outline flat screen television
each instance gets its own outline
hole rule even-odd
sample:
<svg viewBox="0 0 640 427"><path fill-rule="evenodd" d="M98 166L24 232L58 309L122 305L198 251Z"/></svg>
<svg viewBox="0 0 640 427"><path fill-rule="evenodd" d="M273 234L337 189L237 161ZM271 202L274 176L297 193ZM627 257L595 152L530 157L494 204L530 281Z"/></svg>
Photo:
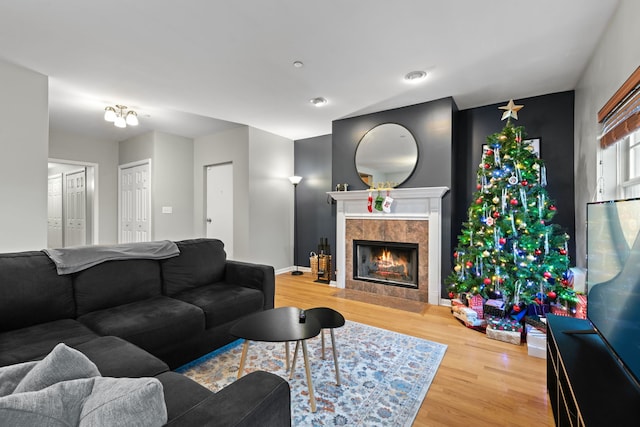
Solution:
<svg viewBox="0 0 640 427"><path fill-rule="evenodd" d="M620 363L628 372L638 387L640 383L640 198L634 199L587 203L587 316L596 331L603 339Z"/></svg>

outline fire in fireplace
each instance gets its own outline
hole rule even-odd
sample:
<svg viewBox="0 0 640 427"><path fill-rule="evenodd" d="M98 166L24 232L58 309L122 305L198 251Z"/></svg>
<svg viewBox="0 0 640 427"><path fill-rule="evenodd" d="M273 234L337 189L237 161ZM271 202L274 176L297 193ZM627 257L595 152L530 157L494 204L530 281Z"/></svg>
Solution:
<svg viewBox="0 0 640 427"><path fill-rule="evenodd" d="M418 288L418 244L410 243L375 241L353 240L353 258L354 262L353 275L355 280L367 281L389 285L413 288Z"/></svg>

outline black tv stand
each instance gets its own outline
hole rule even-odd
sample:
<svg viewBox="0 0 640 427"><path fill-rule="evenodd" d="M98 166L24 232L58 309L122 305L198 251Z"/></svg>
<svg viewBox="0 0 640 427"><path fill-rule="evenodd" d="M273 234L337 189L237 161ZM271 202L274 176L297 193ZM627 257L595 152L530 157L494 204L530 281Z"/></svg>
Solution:
<svg viewBox="0 0 640 427"><path fill-rule="evenodd" d="M632 379L621 367L600 336L596 334L587 320L561 316L547 315L548 330L547 339L547 385L555 421L557 426L607 426L632 425L640 403L640 392Z"/></svg>
<svg viewBox="0 0 640 427"><path fill-rule="evenodd" d="M578 329L576 330L568 330L562 331L562 333L570 335L579 335L584 334L588 335L593 334L597 334L597 331L594 329L586 329L580 330L582 329Z"/></svg>

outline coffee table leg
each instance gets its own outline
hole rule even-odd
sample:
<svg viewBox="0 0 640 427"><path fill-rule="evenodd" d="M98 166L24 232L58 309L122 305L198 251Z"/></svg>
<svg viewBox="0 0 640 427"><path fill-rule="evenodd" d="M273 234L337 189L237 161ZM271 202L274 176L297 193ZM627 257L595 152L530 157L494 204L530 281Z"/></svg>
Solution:
<svg viewBox="0 0 640 427"><path fill-rule="evenodd" d="M289 379L292 379L294 374L297 356L298 355L299 343L301 342L297 341L296 340L296 344L294 352L293 360L291 366L290 374Z"/></svg>
<svg viewBox="0 0 640 427"><path fill-rule="evenodd" d="M341 384L337 355L336 346L334 334L334 330L330 329L332 345L333 355L335 368L336 378L337 385L340 386Z"/></svg>
<svg viewBox="0 0 640 427"><path fill-rule="evenodd" d="M313 389L313 386L307 352L306 340L302 340L303 358L304 356L306 374L307 378L309 393L309 398L312 412L316 412L316 402Z"/></svg>
<svg viewBox="0 0 640 427"><path fill-rule="evenodd" d="M245 340L245 341L242 352L240 364L237 377L239 379L242 375L244 368L247 353L249 345L249 340Z"/></svg>
<svg viewBox="0 0 640 427"><path fill-rule="evenodd" d="M289 352L290 352L289 342L287 340L285 343L286 361L286 370L289 370L290 364L290 356Z"/></svg>

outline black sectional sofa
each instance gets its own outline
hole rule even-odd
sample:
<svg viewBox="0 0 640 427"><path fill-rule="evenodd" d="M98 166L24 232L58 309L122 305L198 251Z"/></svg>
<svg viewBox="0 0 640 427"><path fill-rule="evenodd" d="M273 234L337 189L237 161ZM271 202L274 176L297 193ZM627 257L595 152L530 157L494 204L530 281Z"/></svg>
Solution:
<svg viewBox="0 0 640 427"><path fill-rule="evenodd" d="M290 425L290 391L287 381L263 371L249 374L215 394L186 377L171 370L235 340L229 333L231 326L246 314L273 308L275 279L273 267L226 260L223 243L214 239L196 239L175 242L181 254L165 259L132 259L107 261L71 274L59 275L52 260L42 251L0 254L0 366L42 359L60 342L81 351L98 367L103 377L156 377L163 385L169 425L197 426L201 425L266 426Z"/></svg>

